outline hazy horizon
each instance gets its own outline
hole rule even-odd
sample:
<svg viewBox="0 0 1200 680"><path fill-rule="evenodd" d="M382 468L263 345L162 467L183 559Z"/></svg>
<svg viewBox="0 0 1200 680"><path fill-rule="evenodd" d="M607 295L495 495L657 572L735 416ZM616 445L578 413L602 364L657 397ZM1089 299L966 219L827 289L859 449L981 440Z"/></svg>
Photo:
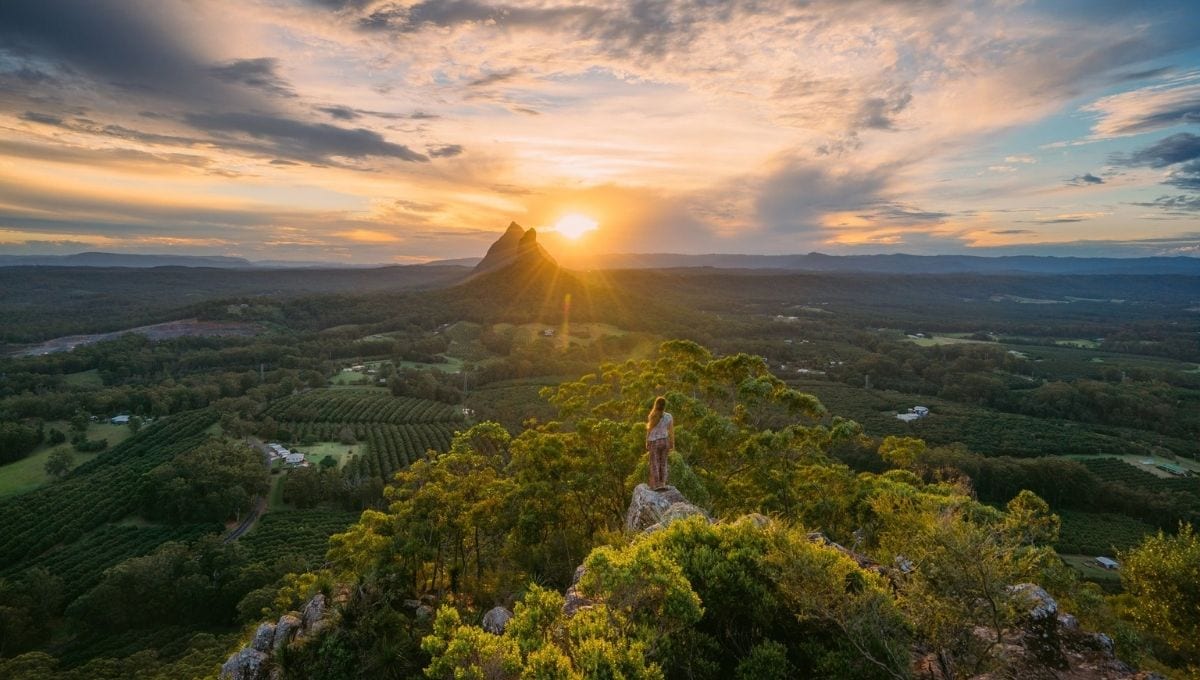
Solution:
<svg viewBox="0 0 1200 680"><path fill-rule="evenodd" d="M1050 2L855 3L766 1L625 3L339 0L8 1L0 14L0 254L64 254L91 251L393 265L480 256L511 219L537 229L548 251L568 262L596 253L764 254L926 254L1100 256L1200 255L1200 134L1200 7L1190 3Z"/></svg>

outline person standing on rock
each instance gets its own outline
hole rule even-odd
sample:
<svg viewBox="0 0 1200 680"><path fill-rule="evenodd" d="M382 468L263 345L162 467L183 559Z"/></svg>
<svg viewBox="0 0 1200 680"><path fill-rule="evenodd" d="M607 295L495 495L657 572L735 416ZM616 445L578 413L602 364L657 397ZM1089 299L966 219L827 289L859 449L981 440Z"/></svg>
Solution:
<svg viewBox="0 0 1200 680"><path fill-rule="evenodd" d="M665 397L659 396L655 400L647 420L646 446L649 458L649 486L656 490L666 489L668 477L668 453L674 449L674 425L672 415L665 411L666 401Z"/></svg>

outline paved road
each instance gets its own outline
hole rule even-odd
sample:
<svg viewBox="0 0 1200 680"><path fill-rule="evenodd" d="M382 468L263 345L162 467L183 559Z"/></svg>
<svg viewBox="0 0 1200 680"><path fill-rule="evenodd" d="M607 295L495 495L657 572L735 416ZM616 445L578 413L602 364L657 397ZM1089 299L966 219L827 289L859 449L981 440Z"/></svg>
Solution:
<svg viewBox="0 0 1200 680"><path fill-rule="evenodd" d="M270 492L269 487L267 493L258 498L254 507L244 520L224 538L223 542L228 543L238 539L242 535L251 529L261 515L265 513L267 506ZM260 451L263 456L264 464L268 471L268 480L271 463L270 452L264 443L253 437L246 437L246 443Z"/></svg>

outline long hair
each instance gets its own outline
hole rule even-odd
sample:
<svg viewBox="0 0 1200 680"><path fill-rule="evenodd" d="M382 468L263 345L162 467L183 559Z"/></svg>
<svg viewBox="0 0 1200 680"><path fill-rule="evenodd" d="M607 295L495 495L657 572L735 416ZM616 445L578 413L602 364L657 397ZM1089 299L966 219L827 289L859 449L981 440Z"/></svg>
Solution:
<svg viewBox="0 0 1200 680"><path fill-rule="evenodd" d="M661 420L665 411L666 401L665 397L660 396L655 399L653 406L648 415L647 422L647 431L652 430Z"/></svg>

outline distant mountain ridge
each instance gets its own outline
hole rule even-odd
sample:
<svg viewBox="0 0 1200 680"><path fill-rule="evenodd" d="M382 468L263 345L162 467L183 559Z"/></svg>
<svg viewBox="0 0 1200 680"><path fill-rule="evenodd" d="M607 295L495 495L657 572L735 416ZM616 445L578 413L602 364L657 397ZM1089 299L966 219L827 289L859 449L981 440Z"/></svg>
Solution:
<svg viewBox="0 0 1200 680"><path fill-rule="evenodd" d="M732 269L770 269L799 271L901 274L947 274L954 273L1009 274L1017 273L1034 274L1147 275L1165 274L1184 275L1200 275L1200 258L1183 256L1130 258L1072 257L1023 255L1003 256L882 254L878 255L831 255L814 252L806 254L777 255L717 254L692 255L667 253L598 255L590 259L589 266L594 269L694 268L701 267Z"/></svg>
<svg viewBox="0 0 1200 680"><path fill-rule="evenodd" d="M383 264L353 264L312 261L286 261L274 260L252 261L241 257L161 254L84 252L70 255L10 255L0 254L0 266L108 267L150 268L155 267L180 267L242 269L284 269L317 268L360 269L392 266Z"/></svg>
<svg viewBox="0 0 1200 680"><path fill-rule="evenodd" d="M653 253L649 254L605 254L568 262L568 266L579 269L650 269L701 268L895 274L962 274L1179 275L1200 276L1200 258L1183 256L1127 258L1019 255L1005 256L880 254L876 255L832 255L814 252L786 255ZM315 261L249 260L242 257L90 252L68 255L0 255L0 267L21 266L86 267L182 267L236 269L367 269L395 266L386 264L353 264ZM459 258L426 262L422 266L474 268L473 274L495 271L536 253L537 259L559 266L537 241L535 229L526 230L514 221L482 258Z"/></svg>

